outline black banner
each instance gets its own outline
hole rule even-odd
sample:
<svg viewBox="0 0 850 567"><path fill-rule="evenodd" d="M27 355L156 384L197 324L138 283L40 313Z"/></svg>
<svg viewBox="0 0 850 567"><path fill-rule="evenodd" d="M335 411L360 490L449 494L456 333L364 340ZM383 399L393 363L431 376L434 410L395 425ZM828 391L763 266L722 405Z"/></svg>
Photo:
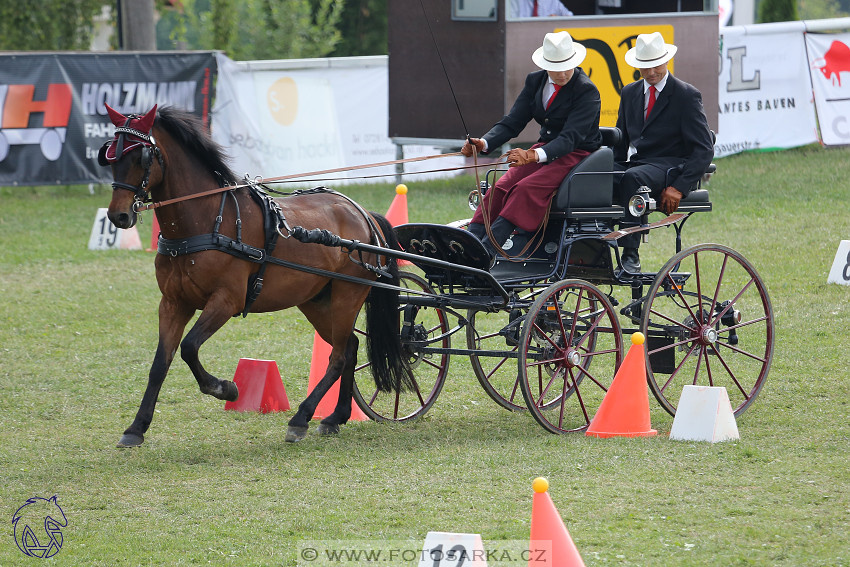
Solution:
<svg viewBox="0 0 850 567"><path fill-rule="evenodd" d="M208 122L216 71L215 52L147 52L143 53L73 53L39 54L21 53L0 55L0 185L34 185L108 183L112 181L111 170L97 165L97 152L101 145L113 136L114 128L106 114L105 103L126 115L134 113L143 114L155 105L177 107L194 113Z"/></svg>

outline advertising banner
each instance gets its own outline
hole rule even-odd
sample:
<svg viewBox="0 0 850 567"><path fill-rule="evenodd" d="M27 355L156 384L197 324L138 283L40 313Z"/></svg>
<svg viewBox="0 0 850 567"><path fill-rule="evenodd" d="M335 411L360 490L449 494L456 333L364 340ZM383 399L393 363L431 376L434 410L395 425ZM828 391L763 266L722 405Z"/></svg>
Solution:
<svg viewBox="0 0 850 567"><path fill-rule="evenodd" d="M746 33L745 27L726 27L721 29L720 44L719 107L717 141L715 147L715 157L721 157L747 150L783 149L800 146L818 141L811 82L803 35L800 31L792 31L758 34Z"/></svg>
<svg viewBox="0 0 850 567"><path fill-rule="evenodd" d="M222 55L218 55L219 80L217 85L212 124L213 138L225 147L232 158L231 164L236 174L267 178L392 161L396 160L396 146L388 136L388 70L386 56L299 60L235 62ZM376 176L375 181L386 181L397 172L394 164L379 167L340 172L309 179L294 180L295 185L342 184L367 176ZM458 155L405 164L405 172L425 171L462 165L463 161ZM404 158L438 154L439 150L429 146L404 146Z"/></svg>
<svg viewBox="0 0 850 567"><path fill-rule="evenodd" d="M21 53L0 55L0 185L38 185L112 182L111 170L97 165L97 154L101 145L113 136L114 128L106 114L105 102L123 114L144 113L156 104L176 106L207 119L216 70L214 52L165 52L160 53Z"/></svg>
<svg viewBox="0 0 850 567"><path fill-rule="evenodd" d="M809 32L805 35L808 53L815 100L821 133L822 142L826 145L841 145L850 144L850 33L834 34L818 34Z"/></svg>

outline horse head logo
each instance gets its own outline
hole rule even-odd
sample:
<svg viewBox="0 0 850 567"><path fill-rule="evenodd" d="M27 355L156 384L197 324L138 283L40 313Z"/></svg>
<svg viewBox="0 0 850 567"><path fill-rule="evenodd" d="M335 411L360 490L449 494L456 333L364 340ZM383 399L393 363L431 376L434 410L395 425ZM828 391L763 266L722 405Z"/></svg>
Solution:
<svg viewBox="0 0 850 567"><path fill-rule="evenodd" d="M25 555L44 559L57 555L63 543L61 528L67 527L68 523L64 513L58 503L56 495L49 499L38 497L31 498L14 513L12 521L14 528L14 533L17 546Z"/></svg>

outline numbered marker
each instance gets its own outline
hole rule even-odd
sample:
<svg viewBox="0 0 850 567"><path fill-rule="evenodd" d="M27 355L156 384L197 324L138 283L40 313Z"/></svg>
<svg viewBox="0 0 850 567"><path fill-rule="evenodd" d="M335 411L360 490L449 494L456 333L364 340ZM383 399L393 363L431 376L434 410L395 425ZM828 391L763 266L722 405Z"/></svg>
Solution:
<svg viewBox="0 0 850 567"><path fill-rule="evenodd" d="M827 282L845 285L850 285L850 240L842 240L839 245L832 267L829 274Z"/></svg>
<svg viewBox="0 0 850 567"><path fill-rule="evenodd" d="M123 249L132 250L141 250L141 241L137 230L135 226L126 230L115 227L108 218L106 208L99 208L97 212L91 233L87 249L94 250Z"/></svg>
<svg viewBox="0 0 850 567"><path fill-rule="evenodd" d="M426 537L420 557L419 567L487 567L486 557L481 536L477 534L449 533L445 532L429 532Z"/></svg>

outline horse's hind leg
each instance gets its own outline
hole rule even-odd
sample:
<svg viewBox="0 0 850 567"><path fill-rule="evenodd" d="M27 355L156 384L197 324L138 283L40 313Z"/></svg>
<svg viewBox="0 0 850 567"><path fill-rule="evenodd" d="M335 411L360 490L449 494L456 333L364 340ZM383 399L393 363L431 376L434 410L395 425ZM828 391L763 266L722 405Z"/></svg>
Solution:
<svg viewBox="0 0 850 567"><path fill-rule="evenodd" d="M201 345L207 340L230 319L236 308L225 301L216 301L214 296L208 302L195 324L187 334L181 343L181 356L191 370L197 381L201 392L215 397L222 400L233 401L238 400L238 389L232 381L219 379L207 372L199 361L198 353Z"/></svg>
<svg viewBox="0 0 850 567"><path fill-rule="evenodd" d="M326 372L307 397L299 404L298 411L289 421L285 441L290 442L296 442L302 440L306 435L309 427L309 423L319 403L333 384L339 378L345 363L345 354L336 354L332 351Z"/></svg>
<svg viewBox="0 0 850 567"><path fill-rule="evenodd" d="M339 393L337 404L333 412L321 421L317 431L321 434L339 434L340 426L348 421L351 415L353 393L354 373L359 342L356 336L353 332L350 336L344 356L344 365L341 373Z"/></svg>
<svg viewBox="0 0 850 567"><path fill-rule="evenodd" d="M150 426L161 387L175 354L177 345L184 330L194 311L163 299L160 303L159 310L159 341L155 356L149 374L148 383L140 407L132 424L125 431L117 445L119 448L140 446L143 442L144 435Z"/></svg>

